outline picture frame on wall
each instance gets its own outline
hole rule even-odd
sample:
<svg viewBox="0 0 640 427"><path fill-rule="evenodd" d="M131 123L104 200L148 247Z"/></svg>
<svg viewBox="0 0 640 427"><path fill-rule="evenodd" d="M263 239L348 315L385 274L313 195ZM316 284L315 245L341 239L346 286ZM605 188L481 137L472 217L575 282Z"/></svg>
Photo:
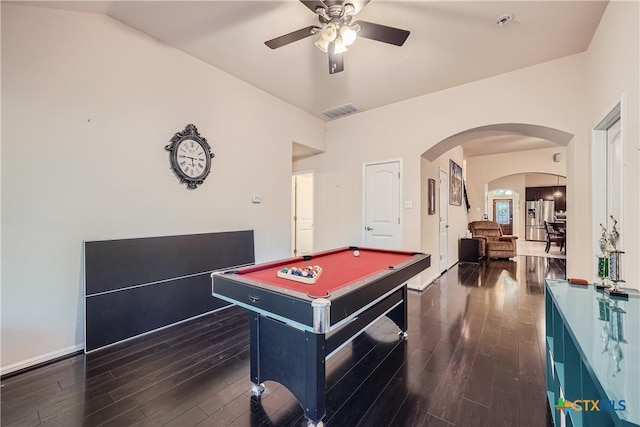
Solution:
<svg viewBox="0 0 640 427"><path fill-rule="evenodd" d="M436 213L435 186L435 179L428 178L428 215L433 215Z"/></svg>
<svg viewBox="0 0 640 427"><path fill-rule="evenodd" d="M463 188L463 184L462 169L457 163L450 159L449 189L449 205L462 206Z"/></svg>

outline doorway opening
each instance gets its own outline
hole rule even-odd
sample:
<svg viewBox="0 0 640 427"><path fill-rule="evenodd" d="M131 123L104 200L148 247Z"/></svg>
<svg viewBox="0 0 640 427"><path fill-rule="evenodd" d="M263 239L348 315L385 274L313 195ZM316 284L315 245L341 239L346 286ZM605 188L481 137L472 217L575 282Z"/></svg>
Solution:
<svg viewBox="0 0 640 427"><path fill-rule="evenodd" d="M513 218L512 199L493 199L493 216L494 220L500 225L503 234L509 235L513 235Z"/></svg>
<svg viewBox="0 0 640 427"><path fill-rule="evenodd" d="M449 230L448 217L449 189L449 177L446 171L440 169L439 173L439 249L440 256L439 263L439 270L441 274L448 270L448 228Z"/></svg>
<svg viewBox="0 0 640 427"><path fill-rule="evenodd" d="M624 210L625 212L624 184L623 178L625 149L624 134L624 107L625 101L624 96L609 112L593 130L592 147L592 212L593 236L601 235L600 224L610 232L615 223L616 228L624 230L625 223ZM624 232L617 241L617 249L624 247ZM593 238L593 252L598 255L601 251L597 245L597 239ZM621 267L622 272L621 276L625 277L626 265L623 263Z"/></svg>
<svg viewBox="0 0 640 427"><path fill-rule="evenodd" d="M299 256L312 254L314 246L314 172L299 172L292 175L292 217L291 234L292 238L291 245L291 250L292 256Z"/></svg>

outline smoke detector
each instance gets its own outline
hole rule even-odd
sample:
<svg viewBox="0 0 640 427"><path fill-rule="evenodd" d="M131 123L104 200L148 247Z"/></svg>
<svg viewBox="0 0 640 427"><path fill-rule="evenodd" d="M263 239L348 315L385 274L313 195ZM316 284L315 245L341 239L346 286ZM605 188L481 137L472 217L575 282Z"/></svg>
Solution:
<svg viewBox="0 0 640 427"><path fill-rule="evenodd" d="M513 20L514 16L513 14L505 14L498 17L495 22L498 26L504 26L511 22Z"/></svg>

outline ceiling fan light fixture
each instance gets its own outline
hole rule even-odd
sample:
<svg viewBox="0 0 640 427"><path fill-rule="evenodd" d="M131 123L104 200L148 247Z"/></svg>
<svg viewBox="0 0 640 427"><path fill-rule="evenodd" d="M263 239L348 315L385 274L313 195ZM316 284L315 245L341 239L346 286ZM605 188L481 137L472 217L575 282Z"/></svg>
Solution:
<svg viewBox="0 0 640 427"><path fill-rule="evenodd" d="M340 36L342 39L344 45L346 46L350 46L355 40L357 35L356 30L349 26L342 26L340 29Z"/></svg>
<svg viewBox="0 0 640 427"><path fill-rule="evenodd" d="M329 65L329 73L334 74L344 71L344 59L342 53L348 51L347 47L354 43L356 39L360 37L397 46L402 46L409 35L409 31L384 25L363 21L352 22L353 17L371 0L309 0L300 0L304 5L317 15L320 24L311 25L267 41L264 44L271 49L276 49L302 39L312 36L316 36L315 45L321 52L328 53Z"/></svg>
<svg viewBox="0 0 640 427"><path fill-rule="evenodd" d="M334 45L333 49L333 53L336 54L344 53L348 50L347 47L343 41L341 37L337 37L333 44Z"/></svg>
<svg viewBox="0 0 640 427"><path fill-rule="evenodd" d="M323 27L320 32L320 37L328 42L331 42L335 40L338 34L338 32L335 24L333 23L329 23Z"/></svg>
<svg viewBox="0 0 640 427"><path fill-rule="evenodd" d="M355 15L355 7L354 5L350 3L346 3L343 7L344 9L343 16L352 16L354 13Z"/></svg>
<svg viewBox="0 0 640 427"><path fill-rule="evenodd" d="M321 37L320 36L316 42L315 41L315 46L321 51L325 53L328 51L329 43L328 41Z"/></svg>

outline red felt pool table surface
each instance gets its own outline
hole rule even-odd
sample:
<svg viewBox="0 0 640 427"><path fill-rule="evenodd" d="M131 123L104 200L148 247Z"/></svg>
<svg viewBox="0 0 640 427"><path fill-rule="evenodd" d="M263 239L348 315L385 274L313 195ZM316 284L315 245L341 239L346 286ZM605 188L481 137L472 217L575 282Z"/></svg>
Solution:
<svg viewBox="0 0 640 427"><path fill-rule="evenodd" d="M293 258L239 269L236 273L248 278L266 284L305 293L313 297L322 297L378 272L411 259L415 254L411 252L395 251L365 248L359 248L360 255L356 257L348 247L335 250L311 255L311 260L306 260L302 257ZM318 265L324 270L315 284L307 284L277 277L277 272L283 268L296 267L305 267L311 265Z"/></svg>

